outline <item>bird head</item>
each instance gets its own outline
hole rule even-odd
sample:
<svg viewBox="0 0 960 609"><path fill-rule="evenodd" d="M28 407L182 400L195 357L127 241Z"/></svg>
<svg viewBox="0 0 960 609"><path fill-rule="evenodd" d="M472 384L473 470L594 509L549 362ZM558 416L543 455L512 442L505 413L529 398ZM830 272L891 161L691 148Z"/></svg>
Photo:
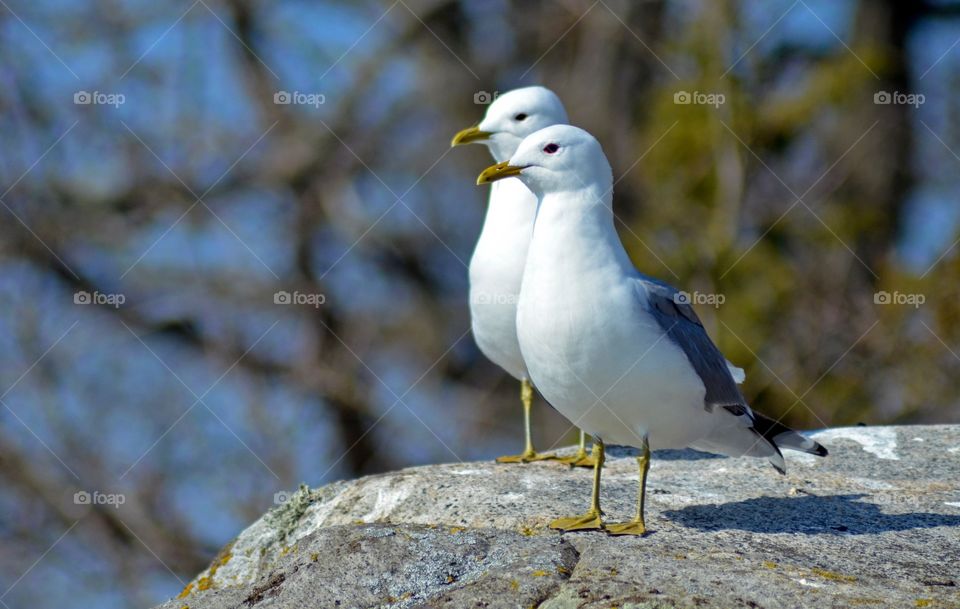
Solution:
<svg viewBox="0 0 960 609"><path fill-rule="evenodd" d="M451 145L456 146L471 143L479 143L487 146L495 160L504 161L513 155L524 138L533 133L550 125L565 124L568 120L566 112L558 96L548 89L540 86L534 86L512 90L500 95L490 104L484 118L478 125L461 130L453 137Z"/></svg>
<svg viewBox="0 0 960 609"><path fill-rule="evenodd" d="M554 125L538 131L526 137L509 160L496 164L483 171L478 178L477 184L485 184L509 177L518 177L531 191L540 196L546 193L583 190L588 187L599 188L608 193L613 182L611 168L598 141L586 131L569 125Z"/></svg>

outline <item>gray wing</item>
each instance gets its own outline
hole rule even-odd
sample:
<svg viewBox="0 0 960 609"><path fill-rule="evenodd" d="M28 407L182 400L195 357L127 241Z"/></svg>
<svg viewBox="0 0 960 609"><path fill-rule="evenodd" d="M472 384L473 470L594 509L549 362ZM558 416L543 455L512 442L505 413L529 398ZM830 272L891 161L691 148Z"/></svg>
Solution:
<svg viewBox="0 0 960 609"><path fill-rule="evenodd" d="M672 342L682 349L704 384L706 389L705 404L709 411L714 406L722 406L738 417L750 412L727 365L726 359L713 343L691 305L682 297L677 297L681 292L668 284L641 275L636 279L647 292L648 309Z"/></svg>
<svg viewBox="0 0 960 609"><path fill-rule="evenodd" d="M780 473L785 473L785 466L780 447L788 448L824 457L828 451L818 443L750 409L739 390L724 357L708 336L704 327L689 302L677 295L682 293L666 283L640 275L637 279L639 288L646 291L649 312L674 343L681 348L705 385L705 408L712 413L715 406L720 406L721 411L734 416L735 426L720 426L693 447L732 455L766 456Z"/></svg>

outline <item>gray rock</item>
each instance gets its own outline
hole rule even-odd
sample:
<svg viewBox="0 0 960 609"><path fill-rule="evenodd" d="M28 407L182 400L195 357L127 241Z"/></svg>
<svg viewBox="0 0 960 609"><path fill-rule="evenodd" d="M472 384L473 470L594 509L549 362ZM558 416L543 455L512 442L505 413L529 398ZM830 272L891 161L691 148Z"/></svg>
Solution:
<svg viewBox="0 0 960 609"><path fill-rule="evenodd" d="M647 522L652 533L642 538L611 537L601 532L557 533L546 528L554 517L581 513L587 506L591 473L548 461L520 466L484 462L426 466L298 491L240 534L178 598L161 605L161 609L279 608L538 607L542 609L698 607L960 607L960 426L919 426L831 429L813 435L832 452L825 460L787 452L788 474L780 477L764 460L722 458L689 451L655 452L648 485ZM635 502L636 466L629 449L610 449L603 479L603 507L609 522L629 518Z"/></svg>

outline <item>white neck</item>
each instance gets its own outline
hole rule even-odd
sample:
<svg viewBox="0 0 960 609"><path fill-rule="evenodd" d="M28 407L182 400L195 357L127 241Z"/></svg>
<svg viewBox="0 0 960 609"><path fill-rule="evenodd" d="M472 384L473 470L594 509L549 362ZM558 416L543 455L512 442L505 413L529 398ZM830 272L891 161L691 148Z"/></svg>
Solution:
<svg viewBox="0 0 960 609"><path fill-rule="evenodd" d="M495 271L501 275L505 274L501 265L509 266L511 271L506 278L509 283L516 283L510 290L516 294L519 290L519 283L531 238L536 211L537 199L518 178L508 178L496 182L492 185L483 227L475 252L474 263L487 264L496 264ZM499 259L499 263L491 262ZM516 272L516 278L511 276Z"/></svg>
<svg viewBox="0 0 960 609"><path fill-rule="evenodd" d="M530 253L531 259L536 255L543 263L548 260L565 268L564 272L588 272L600 265L608 268L615 267L620 271L633 274L635 270L616 232L612 208L612 197L608 188L601 188L594 185L578 190L544 194L538 207Z"/></svg>
<svg viewBox="0 0 960 609"><path fill-rule="evenodd" d="M499 163L500 162L508 161L516 151L522 139L507 133L499 133L484 142L494 160Z"/></svg>

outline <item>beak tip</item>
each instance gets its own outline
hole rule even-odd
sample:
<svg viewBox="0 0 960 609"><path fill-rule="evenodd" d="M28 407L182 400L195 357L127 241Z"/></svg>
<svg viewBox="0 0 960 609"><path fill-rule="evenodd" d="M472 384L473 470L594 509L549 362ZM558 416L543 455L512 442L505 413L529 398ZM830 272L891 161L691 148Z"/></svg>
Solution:
<svg viewBox="0 0 960 609"><path fill-rule="evenodd" d="M509 165L509 161L503 161L486 169L480 173L476 181L477 185L482 185L491 183L505 178L519 176L521 171L526 167L520 166L515 166Z"/></svg>
<svg viewBox="0 0 960 609"><path fill-rule="evenodd" d="M474 126L462 130L454 135L451 141L451 147L454 147L471 143L488 140L491 134L489 132L481 131L478 127Z"/></svg>

